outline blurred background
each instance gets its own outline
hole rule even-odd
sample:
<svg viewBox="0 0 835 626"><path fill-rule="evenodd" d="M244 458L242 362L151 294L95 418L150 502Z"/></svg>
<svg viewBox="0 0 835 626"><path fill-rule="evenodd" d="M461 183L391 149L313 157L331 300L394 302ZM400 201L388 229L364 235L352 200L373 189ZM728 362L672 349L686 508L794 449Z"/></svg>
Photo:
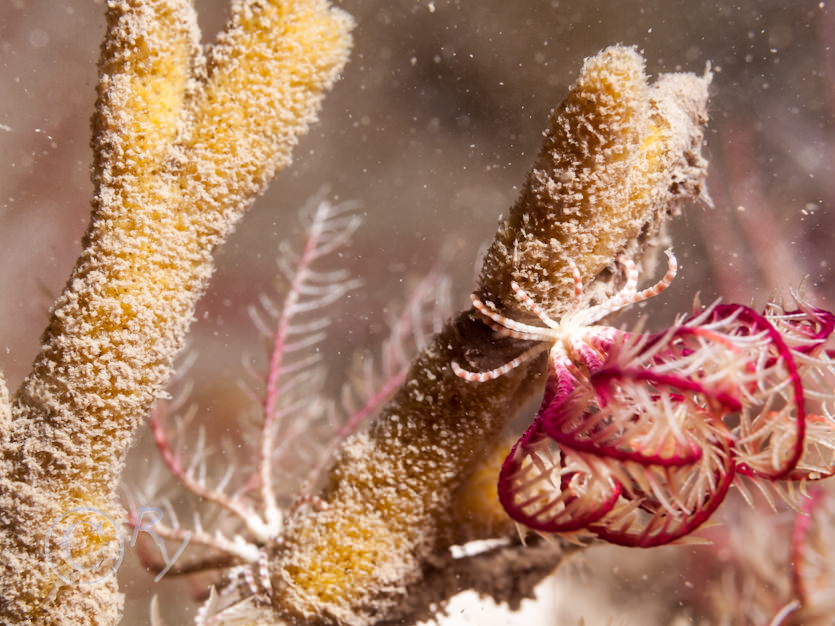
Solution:
<svg viewBox="0 0 835 626"><path fill-rule="evenodd" d="M344 76L326 100L320 121L297 147L295 163L275 180L219 254L216 278L199 308L191 342L199 360L191 371L198 388L194 393L218 436L234 430L242 354L263 354L246 309L263 293L273 293L279 241L299 242L298 208L326 184L333 199L358 201L365 220L340 262L364 282L336 316L325 348L335 390L351 354L377 344L387 332L386 312L397 308L409 280L426 273L444 250L456 309L466 306L480 249L490 240L499 216L511 205L538 148L549 110L560 102L584 58L615 42L634 45L646 56L648 73L714 70L706 152L711 162L709 188L715 207L693 207L671 227L681 271L673 286L645 309L653 328L687 310L697 290L705 303L721 298L761 306L772 293L805 284L805 293L823 307L835 305L835 235L835 5L811 0L744 0L733 2L685 2L681 0L552 0L412 1L347 0L339 4L356 18L355 49ZM96 61L104 24L104 2L93 0L1 0L0 15L0 365L12 390L21 382L38 347L50 303L62 287L77 255L89 215L89 121L95 97ZM610 624L714 623L695 597L704 576L720 576L722 571L694 566L702 548L667 548L653 551L591 550L545 584L527 616L499 614L479 604L454 605L448 623L497 624ZM120 575L128 600L127 624L146 623L149 596L181 606L183 583L155 583L131 561ZM206 43L224 23L227 0L196 0ZM131 461L139 469L155 453L141 441Z"/></svg>

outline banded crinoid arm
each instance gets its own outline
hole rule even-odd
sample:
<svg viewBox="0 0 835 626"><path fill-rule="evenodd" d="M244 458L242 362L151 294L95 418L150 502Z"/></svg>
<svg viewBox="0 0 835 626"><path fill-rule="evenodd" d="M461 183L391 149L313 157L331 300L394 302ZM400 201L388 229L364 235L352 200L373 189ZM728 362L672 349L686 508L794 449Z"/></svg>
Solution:
<svg viewBox="0 0 835 626"><path fill-rule="evenodd" d="M512 537L512 524L496 524L497 497L485 495L483 501L495 502L493 510L463 510L459 504L479 499L472 491L491 484L481 479L478 462L493 452L502 430L542 382L543 358L532 359L491 380L472 382L455 375L452 362L471 372L487 372L521 355L531 344L494 331L492 323L473 309L455 317L415 361L403 386L368 431L349 438L340 451L323 494L326 509L303 508L290 517L272 564L273 607L292 623L365 625L402 616L416 597L437 601L456 590L434 588L421 582L423 574L448 558L451 543L503 533ZM653 240L662 221L684 202L702 196L705 163L700 153L709 79L684 74L663 76L652 86L647 83L643 59L632 48L612 47L587 60L565 103L552 114L542 150L523 190L485 258L478 291L479 301L508 319L523 320L526 312L511 290L513 280L555 321L574 304L576 289L569 260L575 260L581 276L593 278L622 254L634 259ZM489 591L502 600L516 572L503 570ZM556 563L556 559L540 559L534 570L544 577ZM532 565L525 570L530 581Z"/></svg>
<svg viewBox="0 0 835 626"><path fill-rule="evenodd" d="M172 360L181 347L197 301L212 271L211 255L278 168L289 163L293 145L314 119L325 90L331 86L348 57L351 19L322 0L242 0L234 2L230 20L205 60L201 51L192 0L110 0L107 5L107 30L101 54L97 109L93 122L95 204L81 254L63 293L56 302L32 371L14 397L11 421L3 420L0 447L0 622L12 624L114 624L122 604L114 578L93 564L115 565L118 529L96 533L97 515L122 518L113 498L125 455L138 426L169 378ZM77 506L95 510L76 524L71 562L51 558L50 527Z"/></svg>

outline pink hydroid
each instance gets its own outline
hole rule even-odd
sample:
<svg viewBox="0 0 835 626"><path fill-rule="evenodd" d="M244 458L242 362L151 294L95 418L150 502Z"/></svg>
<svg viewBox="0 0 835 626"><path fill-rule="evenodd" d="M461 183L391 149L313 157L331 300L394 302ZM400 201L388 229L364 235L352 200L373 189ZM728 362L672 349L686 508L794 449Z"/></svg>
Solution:
<svg viewBox="0 0 835 626"><path fill-rule="evenodd" d="M778 492L794 493L793 483L823 478L835 473L835 420L832 403L835 398L835 361L827 346L835 327L835 315L799 300L793 311L771 301L762 313L743 305L715 304L676 322L669 330L654 334L629 333L606 326L578 324L581 291L578 287L578 305L557 325L522 293L518 299L550 327L534 332L494 312L477 309L505 334L551 342L545 397L530 427L516 443L501 468L498 484L500 501L512 519L538 532L592 536L620 545L648 547L682 540L709 519L725 498L731 485L745 479L774 486ZM635 291L634 265L627 262L627 286L601 308L607 313L663 290L676 270L673 257L668 277L651 290ZM477 375L455 365L458 375L478 382L502 374L506 367Z"/></svg>

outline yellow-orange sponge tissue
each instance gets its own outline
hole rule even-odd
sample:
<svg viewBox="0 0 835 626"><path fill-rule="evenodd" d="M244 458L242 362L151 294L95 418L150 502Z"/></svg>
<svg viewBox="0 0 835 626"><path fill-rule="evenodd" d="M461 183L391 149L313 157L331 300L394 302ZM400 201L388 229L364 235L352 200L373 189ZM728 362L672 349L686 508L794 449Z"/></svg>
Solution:
<svg viewBox="0 0 835 626"><path fill-rule="evenodd" d="M123 519L114 494L125 457L138 426L170 378L172 360L183 345L195 306L212 272L212 255L277 169L290 163L292 148L316 117L321 101L347 61L352 19L323 0L237 0L227 25L204 57L192 0L108 0L107 29L101 53L97 108L93 123L95 204L81 254L63 292L55 303L32 370L11 401L11 417L0 414L0 624L76 625L112 625L118 621L122 599L113 576L93 565L115 563L120 549L111 532L94 533L100 521ZM85 528L73 536L73 561L57 562L50 541L57 523L80 510L95 511L69 528Z"/></svg>

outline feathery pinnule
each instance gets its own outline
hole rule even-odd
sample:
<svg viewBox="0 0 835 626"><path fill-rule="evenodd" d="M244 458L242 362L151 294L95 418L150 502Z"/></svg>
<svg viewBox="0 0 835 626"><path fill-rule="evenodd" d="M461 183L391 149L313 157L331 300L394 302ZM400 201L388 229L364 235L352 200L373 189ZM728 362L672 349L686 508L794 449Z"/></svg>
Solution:
<svg viewBox="0 0 835 626"><path fill-rule="evenodd" d="M113 577L90 571L83 585L67 578L79 572L55 565L45 552L51 525L76 506L95 508L83 524L96 524L98 515L122 519L113 497L125 455L140 422L168 380L172 360L181 347L197 301L212 271L211 255L278 168L289 163L292 148L315 117L324 93L333 83L348 57L352 19L323 0L274 1L244 0L234 2L231 19L205 60L200 50L197 24L191 0L111 0L107 6L108 27L101 55L97 110L93 123L95 206L75 269L55 305L32 371L14 397L12 420L0 435L0 554L0 622L14 624L115 624L122 602ZM81 532L89 547L72 556L89 565L101 558L116 567L116 526L108 538Z"/></svg>

